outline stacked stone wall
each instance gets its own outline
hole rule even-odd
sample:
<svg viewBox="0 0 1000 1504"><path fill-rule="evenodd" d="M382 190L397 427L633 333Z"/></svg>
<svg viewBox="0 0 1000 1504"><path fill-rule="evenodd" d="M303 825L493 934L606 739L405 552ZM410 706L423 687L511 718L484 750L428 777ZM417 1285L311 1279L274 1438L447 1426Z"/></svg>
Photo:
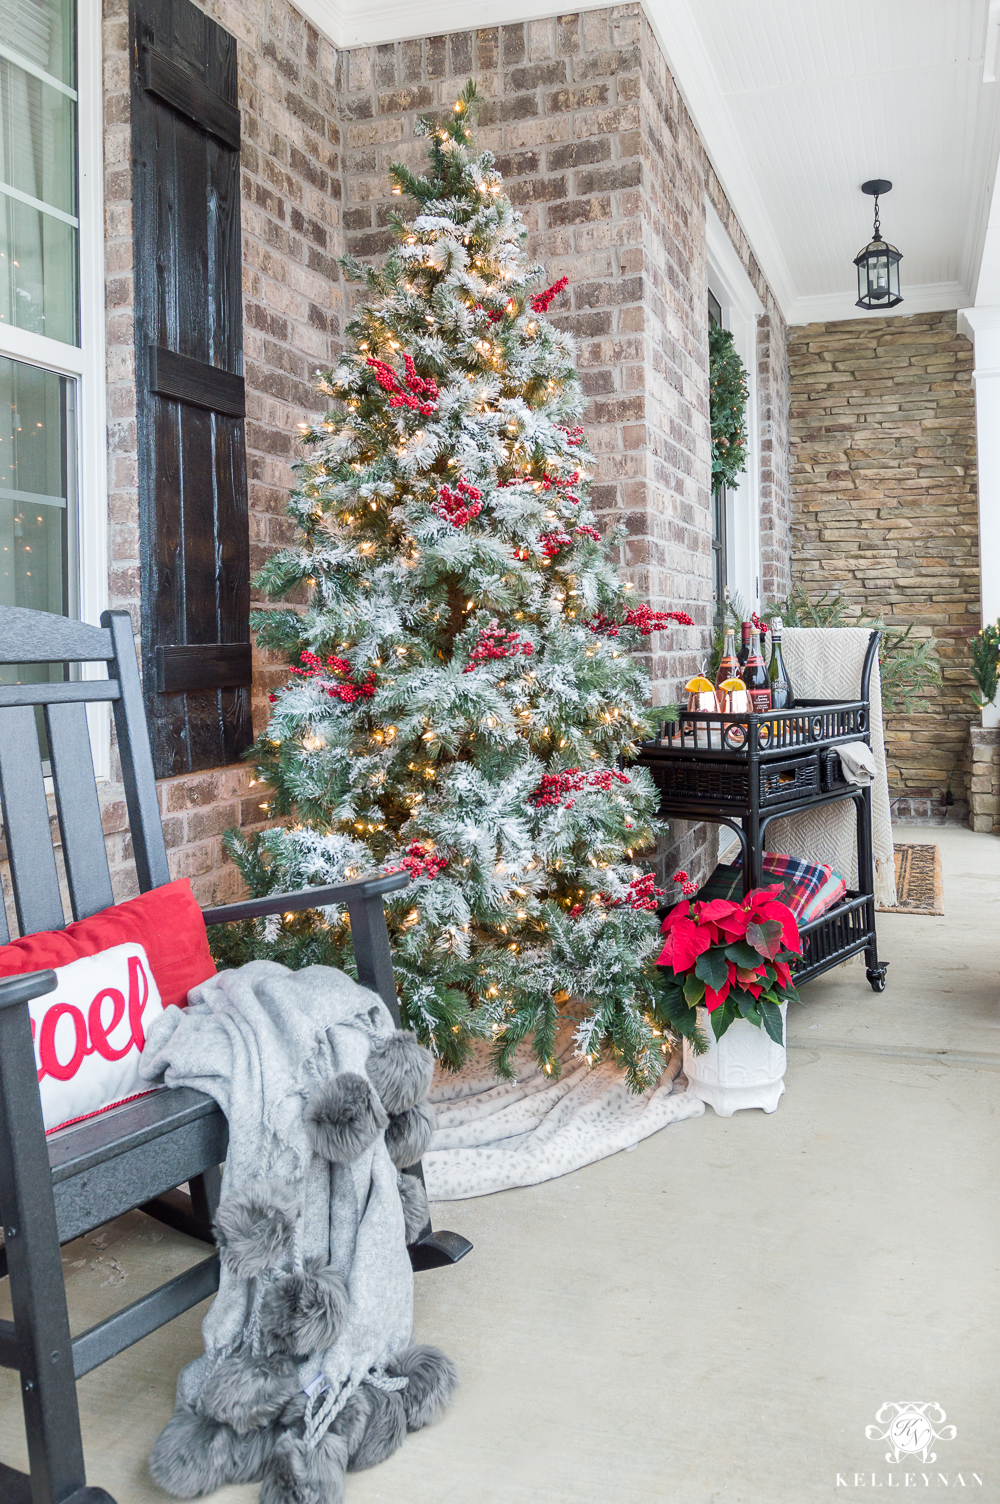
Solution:
<svg viewBox="0 0 1000 1504"><path fill-rule="evenodd" d="M968 640L981 626L972 345L957 329L954 311L793 327L789 332L792 489L792 576L812 597L841 595L858 611L881 615L895 629L912 626L912 637L933 640L944 682L921 693L912 713L890 713L885 724L891 791L899 815L928 819L964 813L969 790L965 756L970 725L979 718L969 692L975 687L969 668ZM945 805L949 786L955 803Z"/></svg>

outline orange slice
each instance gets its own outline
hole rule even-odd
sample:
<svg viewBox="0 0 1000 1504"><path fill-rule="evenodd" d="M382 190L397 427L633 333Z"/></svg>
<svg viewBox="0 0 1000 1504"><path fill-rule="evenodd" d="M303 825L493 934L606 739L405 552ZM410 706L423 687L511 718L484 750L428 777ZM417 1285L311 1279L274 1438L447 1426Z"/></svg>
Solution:
<svg viewBox="0 0 1000 1504"><path fill-rule="evenodd" d="M703 676L694 676L685 686L685 692L691 694L698 694L714 691L714 686L708 679Z"/></svg>
<svg viewBox="0 0 1000 1504"><path fill-rule="evenodd" d="M741 679L731 678L722 682L718 687L721 690L728 692L739 691L739 690L746 691L746 684Z"/></svg>

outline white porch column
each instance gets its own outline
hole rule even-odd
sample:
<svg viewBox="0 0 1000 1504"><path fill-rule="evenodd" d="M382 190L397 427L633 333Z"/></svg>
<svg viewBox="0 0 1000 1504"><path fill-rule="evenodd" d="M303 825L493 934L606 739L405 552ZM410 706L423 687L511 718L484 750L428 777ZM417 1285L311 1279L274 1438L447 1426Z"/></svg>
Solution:
<svg viewBox="0 0 1000 1504"><path fill-rule="evenodd" d="M973 340L975 356L974 376L977 426L980 575L982 622L994 622L1000 615L1000 305L970 307L958 312L958 330ZM982 711L983 726L1000 725L1000 710L993 704Z"/></svg>

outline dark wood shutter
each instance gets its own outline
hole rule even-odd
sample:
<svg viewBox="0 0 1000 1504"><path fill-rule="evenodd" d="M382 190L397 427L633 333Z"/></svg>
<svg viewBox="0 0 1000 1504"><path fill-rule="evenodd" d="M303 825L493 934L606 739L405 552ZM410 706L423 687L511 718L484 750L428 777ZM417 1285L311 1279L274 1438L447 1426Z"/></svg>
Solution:
<svg viewBox="0 0 1000 1504"><path fill-rule="evenodd" d="M130 23L137 404L140 505L143 675L157 777L219 766L237 760L252 740L250 693L249 532L244 424L237 40L186 0L130 0Z"/></svg>

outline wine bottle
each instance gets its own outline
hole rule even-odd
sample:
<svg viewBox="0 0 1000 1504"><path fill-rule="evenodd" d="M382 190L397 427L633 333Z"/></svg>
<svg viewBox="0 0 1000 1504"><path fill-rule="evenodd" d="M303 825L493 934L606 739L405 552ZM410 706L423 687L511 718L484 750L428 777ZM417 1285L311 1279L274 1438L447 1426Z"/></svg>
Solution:
<svg viewBox="0 0 1000 1504"><path fill-rule="evenodd" d="M774 711L794 708L794 697L791 683L783 657L781 647L782 622L780 618L774 618L771 623L772 651L768 673L771 687L771 707Z"/></svg>
<svg viewBox="0 0 1000 1504"><path fill-rule="evenodd" d="M771 710L771 690L769 676L762 657L759 632L751 626L751 639L749 655L743 668L741 677L747 688L751 713L762 713Z"/></svg>
<svg viewBox="0 0 1000 1504"><path fill-rule="evenodd" d="M725 681L737 677L739 672L734 645L734 632L730 627L725 630L723 651L715 681L717 689Z"/></svg>
<svg viewBox="0 0 1000 1504"><path fill-rule="evenodd" d="M751 635L753 628L752 622L744 621L741 627L741 646L737 657L738 669L741 670L746 663L750 653Z"/></svg>

